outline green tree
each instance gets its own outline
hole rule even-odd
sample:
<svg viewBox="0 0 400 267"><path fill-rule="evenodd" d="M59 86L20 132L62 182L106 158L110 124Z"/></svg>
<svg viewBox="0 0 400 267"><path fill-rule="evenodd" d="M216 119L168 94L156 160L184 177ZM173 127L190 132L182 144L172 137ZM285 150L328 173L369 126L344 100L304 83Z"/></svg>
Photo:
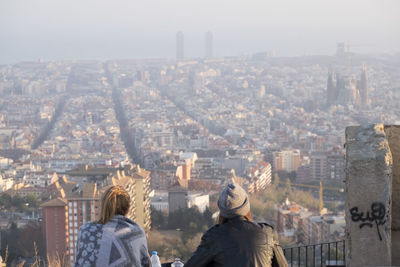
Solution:
<svg viewBox="0 0 400 267"><path fill-rule="evenodd" d="M211 227L214 223L214 221L212 217L212 213L210 209L207 207L203 213L203 217L204 223L205 223L207 227Z"/></svg>
<svg viewBox="0 0 400 267"><path fill-rule="evenodd" d="M286 180L286 183L285 187L286 195L288 196L292 193L291 182L289 178Z"/></svg>
<svg viewBox="0 0 400 267"><path fill-rule="evenodd" d="M39 200L37 196L32 194L28 194L25 198L25 202L29 204L29 207L35 209L39 208L40 201Z"/></svg>
<svg viewBox="0 0 400 267"><path fill-rule="evenodd" d="M154 229L165 229L167 225L167 216L161 211L154 209L156 208L151 207L151 228Z"/></svg>
<svg viewBox="0 0 400 267"><path fill-rule="evenodd" d="M295 182L297 177L297 175L296 171L291 171L288 175L290 180L293 182Z"/></svg>
<svg viewBox="0 0 400 267"><path fill-rule="evenodd" d="M14 208L18 211L21 212L25 212L27 209L26 202L24 198L17 194L13 197L12 198L11 203Z"/></svg>
<svg viewBox="0 0 400 267"><path fill-rule="evenodd" d="M274 179L273 184L275 189L277 189L279 186L280 181L280 177L279 177L278 173L275 173L274 175Z"/></svg>
<svg viewBox="0 0 400 267"><path fill-rule="evenodd" d="M0 206L6 209L10 207L11 205L12 198L9 194L5 193L1 193L3 194L0 194Z"/></svg>

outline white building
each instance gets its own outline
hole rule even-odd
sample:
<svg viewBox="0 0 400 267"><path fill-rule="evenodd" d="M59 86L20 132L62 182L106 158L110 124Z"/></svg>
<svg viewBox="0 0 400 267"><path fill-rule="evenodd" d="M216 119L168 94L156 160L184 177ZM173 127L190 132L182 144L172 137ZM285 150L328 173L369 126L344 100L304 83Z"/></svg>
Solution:
<svg viewBox="0 0 400 267"><path fill-rule="evenodd" d="M168 196L168 192L164 192L158 191L153 190L150 194L150 206L157 210L167 212L169 207Z"/></svg>
<svg viewBox="0 0 400 267"><path fill-rule="evenodd" d="M199 210L200 212L204 212L209 206L209 194L196 193L192 194L189 194L188 197L188 208L196 206Z"/></svg>
<svg viewBox="0 0 400 267"><path fill-rule="evenodd" d="M184 190L181 192L186 196L173 201L178 201L182 204L175 203L181 207L185 207L190 208L196 206L200 212L204 212L209 206L209 195L201 193L188 193L187 192L187 196ZM161 211L165 211L165 212L169 211L169 201L168 192L160 191L155 191L151 193L151 198L150 205L155 209ZM187 203L181 203L185 201Z"/></svg>
<svg viewBox="0 0 400 267"><path fill-rule="evenodd" d="M12 188L12 187L14 183L14 179L10 177L6 178L0 174L0 192L6 191L11 188Z"/></svg>

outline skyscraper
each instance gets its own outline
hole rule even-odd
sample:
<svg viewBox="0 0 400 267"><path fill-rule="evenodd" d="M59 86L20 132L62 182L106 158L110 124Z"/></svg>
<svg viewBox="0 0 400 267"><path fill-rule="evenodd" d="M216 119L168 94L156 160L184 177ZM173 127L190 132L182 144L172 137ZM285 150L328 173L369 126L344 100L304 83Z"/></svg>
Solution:
<svg viewBox="0 0 400 267"><path fill-rule="evenodd" d="M367 106L368 104L368 83L367 70L365 65L362 66L360 81L359 82L359 88L361 101L361 105L363 106Z"/></svg>
<svg viewBox="0 0 400 267"><path fill-rule="evenodd" d="M213 56L213 36L212 32L206 32L205 37L205 58L212 58Z"/></svg>
<svg viewBox="0 0 400 267"><path fill-rule="evenodd" d="M176 35L176 58L179 59L183 59L184 57L184 36L182 32L180 30Z"/></svg>
<svg viewBox="0 0 400 267"><path fill-rule="evenodd" d="M328 74L327 91L327 102L328 106L329 106L335 103L337 97L337 93L336 86L334 83L334 73L330 71Z"/></svg>
<svg viewBox="0 0 400 267"><path fill-rule="evenodd" d="M341 43L337 43L336 56L337 58L342 59L346 57L345 47L345 43L343 42L339 42Z"/></svg>

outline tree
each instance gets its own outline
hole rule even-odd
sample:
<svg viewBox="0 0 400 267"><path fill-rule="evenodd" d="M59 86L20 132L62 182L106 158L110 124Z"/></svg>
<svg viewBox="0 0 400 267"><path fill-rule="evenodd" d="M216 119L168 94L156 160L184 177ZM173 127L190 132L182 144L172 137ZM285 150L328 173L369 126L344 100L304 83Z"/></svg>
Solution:
<svg viewBox="0 0 400 267"><path fill-rule="evenodd" d="M289 178L288 180L287 178L286 183L285 189L287 196L291 194L292 193L291 182Z"/></svg>
<svg viewBox="0 0 400 267"><path fill-rule="evenodd" d="M293 182L296 182L297 175L296 171L291 171L288 175L290 180Z"/></svg>
<svg viewBox="0 0 400 267"><path fill-rule="evenodd" d="M278 173L275 173L274 175L274 179L273 184L275 189L277 189L279 186L280 181L280 177L279 177Z"/></svg>
<svg viewBox="0 0 400 267"><path fill-rule="evenodd" d="M165 229L167 225L167 218L162 211L156 210L155 208L151 207L151 228L154 229Z"/></svg>
<svg viewBox="0 0 400 267"><path fill-rule="evenodd" d="M39 203L40 203L38 198L37 196L32 194L28 194L25 198L25 202L29 204L29 207L35 209L39 208Z"/></svg>
<svg viewBox="0 0 400 267"><path fill-rule="evenodd" d="M207 226L208 227L209 227L214 224L214 221L212 217L212 213L210 209L207 207L205 211L203 213L203 219Z"/></svg>
<svg viewBox="0 0 400 267"><path fill-rule="evenodd" d="M23 212L27 210L26 203L24 198L17 194L13 197L12 198L11 203L13 207L17 209L17 211Z"/></svg>
<svg viewBox="0 0 400 267"><path fill-rule="evenodd" d="M2 193L0 196L0 206L5 208L6 209L10 207L11 206L11 202L12 198L9 194L5 193Z"/></svg>

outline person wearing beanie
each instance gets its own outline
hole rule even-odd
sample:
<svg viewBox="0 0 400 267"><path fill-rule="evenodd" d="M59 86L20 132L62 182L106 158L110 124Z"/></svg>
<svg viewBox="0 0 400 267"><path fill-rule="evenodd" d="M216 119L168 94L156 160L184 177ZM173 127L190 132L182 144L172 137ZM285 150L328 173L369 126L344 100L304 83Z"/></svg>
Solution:
<svg viewBox="0 0 400 267"><path fill-rule="evenodd" d="M249 199L245 190L237 182L233 181L221 191L218 201L219 215L217 220L217 224L211 227L202 237L200 244L192 256L185 265L185 267L233 267L268 267L273 266L288 267L287 263L279 243L277 234L269 224L254 222L251 216Z"/></svg>

